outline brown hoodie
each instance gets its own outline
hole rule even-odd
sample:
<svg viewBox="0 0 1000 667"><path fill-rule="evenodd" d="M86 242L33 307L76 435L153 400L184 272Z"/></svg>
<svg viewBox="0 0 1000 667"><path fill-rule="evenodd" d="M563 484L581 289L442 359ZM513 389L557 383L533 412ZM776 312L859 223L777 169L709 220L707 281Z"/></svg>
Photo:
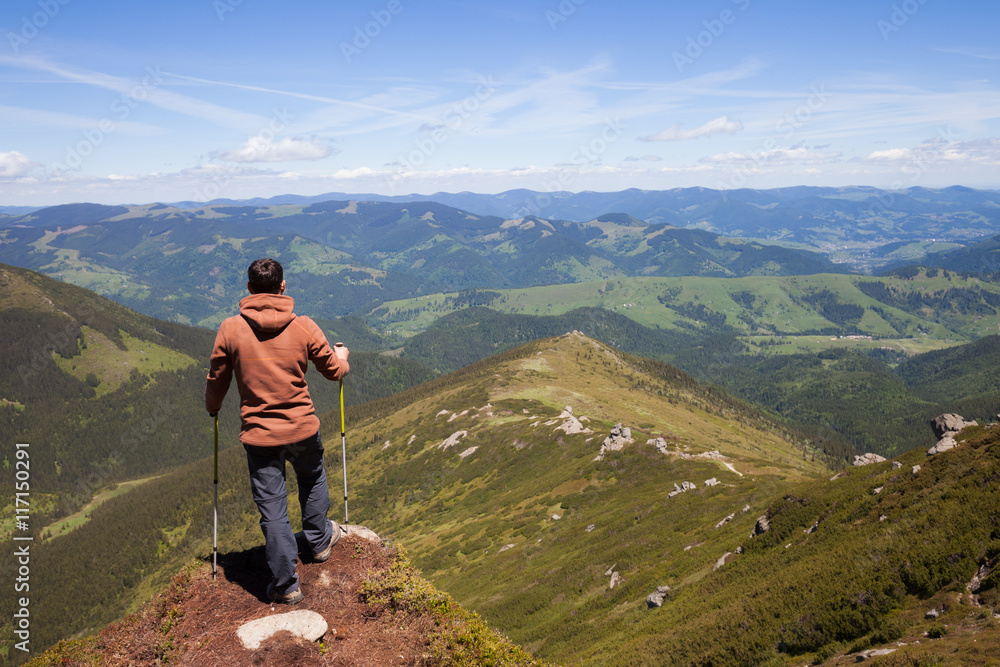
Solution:
<svg viewBox="0 0 1000 667"><path fill-rule="evenodd" d="M319 424L304 376L310 360L325 378L339 381L349 370L349 365L334 354L323 333L311 319L293 314L294 300L289 296L274 294L251 294L240 301L240 315L228 318L220 326L211 356L205 394L205 406L209 413L218 412L229 387L234 371L240 398L242 425L240 439L245 444L262 446L290 444L304 439L318 432Z"/></svg>

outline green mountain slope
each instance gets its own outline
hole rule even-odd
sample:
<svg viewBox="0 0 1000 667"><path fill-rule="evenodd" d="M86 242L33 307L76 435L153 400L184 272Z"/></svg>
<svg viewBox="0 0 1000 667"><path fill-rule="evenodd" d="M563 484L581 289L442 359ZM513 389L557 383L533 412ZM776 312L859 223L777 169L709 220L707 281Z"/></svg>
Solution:
<svg viewBox="0 0 1000 667"><path fill-rule="evenodd" d="M431 580L541 658L576 664L801 664L804 656L843 650L867 637L869 642L899 613L906 621L898 636L928 627L914 611L956 582L965 582L1000 553L989 509L997 507L996 486L980 482L1000 473L992 439L953 458L927 459L922 449L907 455L898 471L888 464L854 471L832 482L803 443L790 442L781 428L719 395L709 394L670 368L626 356L573 332L522 347L411 392L367 406L351 433L368 446L350 464L362 480L356 483L352 510L400 541ZM632 427L635 442L595 460L615 421ZM671 588L663 609L648 610L645 597L663 584ZM762 513L776 524L763 538L747 538ZM590 432L572 433L566 405ZM715 570L719 559L740 547L745 551ZM684 481L696 488L669 496ZM918 462L927 470L914 477L909 468ZM661 451L646 439L662 437ZM818 520L817 533L805 532Z"/></svg>
<svg viewBox="0 0 1000 667"><path fill-rule="evenodd" d="M842 270L821 255L664 225L652 226L624 215L606 215L586 222L554 221L529 216L515 219L475 215L433 202L388 203L356 201L331 201L304 206L211 206L184 210L159 204L123 207L76 204L43 209L7 221L0 231L0 261L34 269L100 292L149 315L191 324L214 325L223 318L229 303L242 292L245 267L258 256L274 256L286 264L289 284L300 288L302 311L326 318L368 312L381 302L423 295L440 289L505 288L623 278L632 275L704 275L721 276L809 274Z"/></svg>
<svg viewBox="0 0 1000 667"><path fill-rule="evenodd" d="M903 654L975 659L999 645L992 613L1000 610L994 574L1000 549L994 518L1000 475L998 430L981 428L964 434L965 445L929 460L922 449L903 455L898 469L889 462L850 471L833 479L815 445L758 412L664 364L628 355L572 331L520 347L394 395L348 408L348 456L352 522L365 524L404 546L430 581L532 653L561 664L799 665L901 640ZM57 539L36 544L32 556L35 625L40 646L71 634L92 632L160 589L191 557L210 553L212 474L208 457L142 485L94 510L89 523ZM229 448L220 459L221 546L224 554L249 549L261 542L240 449ZM632 441L601 453L602 443L618 422L631 429ZM340 423L335 413L323 416L325 439L336 441ZM661 608L649 608L645 598L660 586L669 586ZM760 516L769 517L770 530L749 538ZM937 622L922 618L930 607L946 610ZM0 617L11 618L10 600L0 599ZM330 468L338 468L337 448L330 447ZM338 496L338 476L331 474L332 497ZM978 570L982 581L965 592ZM945 638L930 644L922 632Z"/></svg>

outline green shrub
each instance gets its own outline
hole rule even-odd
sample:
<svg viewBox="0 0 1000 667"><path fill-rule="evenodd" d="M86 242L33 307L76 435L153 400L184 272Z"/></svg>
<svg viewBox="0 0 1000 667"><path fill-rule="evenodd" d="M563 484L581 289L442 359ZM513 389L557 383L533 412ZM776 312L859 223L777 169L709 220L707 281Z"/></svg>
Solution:
<svg viewBox="0 0 1000 667"><path fill-rule="evenodd" d="M947 628L940 624L934 624L928 629L927 634L928 639L939 639L947 634Z"/></svg>

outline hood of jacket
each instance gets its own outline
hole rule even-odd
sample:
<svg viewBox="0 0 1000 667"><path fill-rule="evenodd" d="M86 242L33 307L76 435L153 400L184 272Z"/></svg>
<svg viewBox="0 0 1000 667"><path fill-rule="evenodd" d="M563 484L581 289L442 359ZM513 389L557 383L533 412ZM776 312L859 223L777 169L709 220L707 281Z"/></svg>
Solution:
<svg viewBox="0 0 1000 667"><path fill-rule="evenodd" d="M260 293L247 296L240 301L240 315L247 320L254 329L262 332L269 333L280 331L290 323L296 316L293 312L294 304L294 298L285 295Z"/></svg>

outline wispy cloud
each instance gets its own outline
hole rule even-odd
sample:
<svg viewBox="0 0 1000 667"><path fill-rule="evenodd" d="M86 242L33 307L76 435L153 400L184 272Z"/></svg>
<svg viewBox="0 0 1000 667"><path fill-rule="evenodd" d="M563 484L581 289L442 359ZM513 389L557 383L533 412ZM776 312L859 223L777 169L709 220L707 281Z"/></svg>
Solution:
<svg viewBox="0 0 1000 667"><path fill-rule="evenodd" d="M722 134L734 134L743 130L743 124L738 120L730 120L728 116L722 116L706 123L699 127L691 129L684 129L682 125L678 124L658 133L640 138L641 141L655 142L660 141L675 141L686 140Z"/></svg>
<svg viewBox="0 0 1000 667"><path fill-rule="evenodd" d="M1000 52L995 49L968 47L954 47L950 48L942 47L932 49L939 52L992 61L1000 60Z"/></svg>
<svg viewBox="0 0 1000 667"><path fill-rule="evenodd" d="M794 147L790 148L781 148L756 152L727 152L701 158L701 163L728 164L751 163L757 164L764 163L772 165L797 163L816 164L832 162L838 160L843 156L840 152L826 152L814 151L804 147Z"/></svg>
<svg viewBox="0 0 1000 667"><path fill-rule="evenodd" d="M49 111L40 109L0 105L0 121L5 127L62 128L77 129L81 130L94 127L100 123L100 119L62 112ZM139 136L162 135L167 131L163 128L139 122L116 120L114 121L116 130L129 134Z"/></svg>
<svg viewBox="0 0 1000 667"><path fill-rule="evenodd" d="M12 58L8 56L0 56L0 64L48 72L65 80L111 90L137 102L153 105L174 112L208 121L219 126L244 129L254 131L266 123L265 118L162 89L165 77L170 76L155 65L150 65L138 72L136 80L88 70L69 67L38 58Z"/></svg>
<svg viewBox="0 0 1000 667"><path fill-rule="evenodd" d="M938 161L955 166L1000 166L1000 139L993 137L961 142L949 142L941 138L929 139L914 147L896 148L874 151L867 156L866 161L879 164L912 165L928 165Z"/></svg>

